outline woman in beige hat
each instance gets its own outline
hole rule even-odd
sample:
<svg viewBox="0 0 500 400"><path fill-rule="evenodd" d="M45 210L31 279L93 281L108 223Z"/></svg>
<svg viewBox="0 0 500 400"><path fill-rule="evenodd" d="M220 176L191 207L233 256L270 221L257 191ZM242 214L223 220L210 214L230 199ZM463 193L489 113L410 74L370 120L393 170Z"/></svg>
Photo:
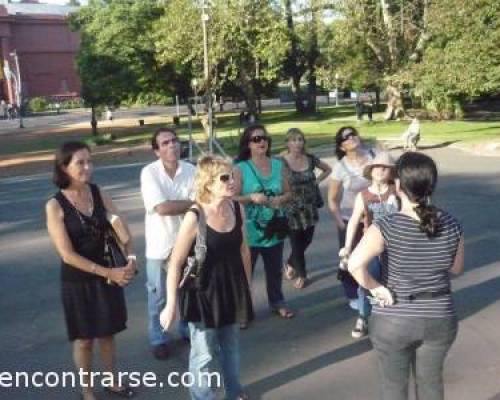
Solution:
<svg viewBox="0 0 500 400"><path fill-rule="evenodd" d="M377 220L384 216L398 211L399 207L399 203L393 182L394 176L395 163L389 153L385 152L380 152L376 156L363 170L363 176L371 182L370 186L366 189L358 193L356 197L352 215L347 225L345 246L339 251L339 256L347 259L355 246L354 241L357 228L360 223L364 223L365 230L371 225L372 221ZM358 289L358 309L359 315L352 333L352 337L358 338L364 337L368 332L367 318L371 312L371 306L367 298L367 293L365 289L360 286ZM378 256L372 260L369 268L373 276L378 276L380 269L380 262Z"/></svg>

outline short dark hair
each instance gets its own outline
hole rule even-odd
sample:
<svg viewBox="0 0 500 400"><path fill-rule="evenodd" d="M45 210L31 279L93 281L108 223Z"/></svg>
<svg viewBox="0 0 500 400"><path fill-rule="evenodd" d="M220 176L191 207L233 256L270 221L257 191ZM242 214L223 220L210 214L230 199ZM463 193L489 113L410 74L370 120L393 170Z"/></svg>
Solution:
<svg viewBox="0 0 500 400"><path fill-rule="evenodd" d="M177 138L178 137L177 133L174 128L164 127L159 127L154 133L151 140L151 145L153 150L158 150L159 148L157 141L157 137L162 133L170 133L176 137Z"/></svg>
<svg viewBox="0 0 500 400"><path fill-rule="evenodd" d="M271 149L272 140L263 124L253 124L246 127L240 139L239 147L239 151L238 155L235 160L236 162L245 161L251 158L251 154L249 146L249 143L253 132L257 130L263 131L268 138L268 148L266 154L269 158Z"/></svg>
<svg viewBox="0 0 500 400"><path fill-rule="evenodd" d="M438 173L436 165L432 158L424 154L416 152L405 152L398 160L396 164L396 172L400 182L400 190L404 192L412 202L417 203L415 210L420 219L420 229L430 237L435 236L438 230L438 209L430 204L430 199L435 189L438 178Z"/></svg>
<svg viewBox="0 0 500 400"><path fill-rule="evenodd" d="M338 160L342 159L345 155L346 154L341 148L341 146L344 140L343 136L346 131L350 131L354 134L359 137L360 136L358 131L353 127L349 126L344 126L339 129L336 134L335 139L335 151L336 157Z"/></svg>
<svg viewBox="0 0 500 400"><path fill-rule="evenodd" d="M61 189L65 189L69 186L70 182L70 178L64 170L64 167L68 166L72 159L74 154L78 151L85 149L91 152L90 147L86 143L78 141L70 141L62 144L56 152L55 155L53 175L52 181L57 187Z"/></svg>

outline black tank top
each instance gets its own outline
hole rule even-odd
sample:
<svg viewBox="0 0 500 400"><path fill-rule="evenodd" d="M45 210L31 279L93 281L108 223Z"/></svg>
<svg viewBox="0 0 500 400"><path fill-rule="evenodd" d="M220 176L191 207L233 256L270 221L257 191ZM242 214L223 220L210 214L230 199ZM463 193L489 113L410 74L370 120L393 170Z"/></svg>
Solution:
<svg viewBox="0 0 500 400"><path fill-rule="evenodd" d="M108 227L108 222L106 216L106 211L100 193L99 188L93 184L89 184L94 206L93 212L91 216L87 216L76 209L68 200L61 191L57 192L54 197L60 205L64 213L64 222L66 230L75 251L80 255L100 265L106 265L104 258L104 235L105 231ZM75 281L93 279L103 279L96 275L81 270L68 264L61 260L61 279L64 281Z"/></svg>

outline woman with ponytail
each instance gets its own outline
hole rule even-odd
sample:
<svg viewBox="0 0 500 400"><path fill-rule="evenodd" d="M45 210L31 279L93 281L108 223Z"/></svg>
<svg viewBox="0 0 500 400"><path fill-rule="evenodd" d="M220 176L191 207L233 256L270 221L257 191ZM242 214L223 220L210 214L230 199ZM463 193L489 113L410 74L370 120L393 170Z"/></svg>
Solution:
<svg viewBox="0 0 500 400"><path fill-rule="evenodd" d="M416 398L430 400L442 400L444 396L442 374L444 360L457 334L458 323L451 295L450 275L458 275L463 271L464 249L462 227L455 217L431 204L431 198L437 183L438 172L434 161L429 157L420 153L409 152L402 155L396 165L396 190L401 200L401 211L376 220L367 231L349 259L349 270L360 285L369 290L377 303L373 307L369 325L370 338L377 355L380 374L380 391L382 400L404 400L408 398L409 376L412 364L415 377ZM381 255L381 276L378 282L368 272L369 261Z"/></svg>

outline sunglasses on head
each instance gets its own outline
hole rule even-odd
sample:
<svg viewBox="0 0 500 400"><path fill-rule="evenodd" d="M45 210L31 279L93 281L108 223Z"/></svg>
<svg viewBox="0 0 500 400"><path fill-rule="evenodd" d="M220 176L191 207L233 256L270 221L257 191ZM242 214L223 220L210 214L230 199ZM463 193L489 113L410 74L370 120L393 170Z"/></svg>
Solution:
<svg viewBox="0 0 500 400"><path fill-rule="evenodd" d="M223 173L225 174L221 174L219 177L220 182L225 183L229 182L232 178L233 180L233 174L231 173Z"/></svg>
<svg viewBox="0 0 500 400"><path fill-rule="evenodd" d="M356 133L355 133L352 131L347 131L342 134L342 141L345 141L349 139L357 137Z"/></svg>
<svg viewBox="0 0 500 400"><path fill-rule="evenodd" d="M263 141L269 142L269 138L267 136L263 135L257 135L250 138L250 141L254 143L260 143Z"/></svg>

